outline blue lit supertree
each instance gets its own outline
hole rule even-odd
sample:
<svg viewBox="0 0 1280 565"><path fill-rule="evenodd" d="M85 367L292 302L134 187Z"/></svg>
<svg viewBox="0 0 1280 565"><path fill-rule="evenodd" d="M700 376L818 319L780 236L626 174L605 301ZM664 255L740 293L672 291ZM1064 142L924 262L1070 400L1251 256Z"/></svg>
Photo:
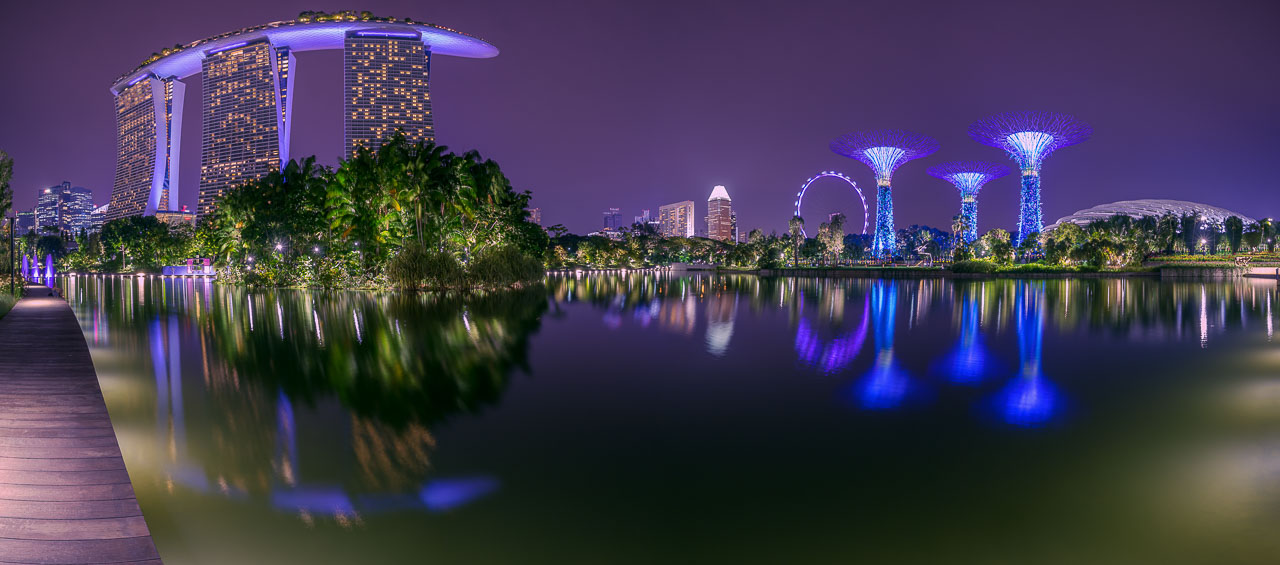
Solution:
<svg viewBox="0 0 1280 565"><path fill-rule="evenodd" d="M896 252L891 183L892 172L908 161L929 155L940 149L937 141L927 136L902 130L869 130L844 135L831 142L830 147L833 152L858 160L872 169L876 176L877 188L877 206L875 230L872 249L876 257L892 257Z"/></svg>
<svg viewBox="0 0 1280 565"><path fill-rule="evenodd" d="M1041 232L1043 225L1041 207L1039 173L1042 161L1057 149L1085 141L1092 133L1092 127L1068 114L1036 111L1000 113L975 122L969 128L970 137L981 143L1004 150L1020 165L1022 178L1019 225L1014 245L1020 245L1029 234Z"/></svg>
<svg viewBox="0 0 1280 565"><path fill-rule="evenodd" d="M1010 171L1008 167L1000 164L976 161L954 161L939 164L929 168L927 172L931 175L949 182L961 191L961 217L965 228L961 236L966 243L971 243L977 238L977 193L989 181L1008 175Z"/></svg>

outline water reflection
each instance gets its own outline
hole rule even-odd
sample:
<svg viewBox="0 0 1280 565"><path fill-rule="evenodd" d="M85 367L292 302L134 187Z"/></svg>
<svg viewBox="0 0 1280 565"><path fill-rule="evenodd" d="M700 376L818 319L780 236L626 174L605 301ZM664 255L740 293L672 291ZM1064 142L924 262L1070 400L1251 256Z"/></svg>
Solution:
<svg viewBox="0 0 1280 565"><path fill-rule="evenodd" d="M1044 281L1019 281L1015 288L1016 328L1020 360L1018 373L997 395L997 407L1004 421L1011 425L1023 427L1036 427L1044 425L1053 418L1060 405L1056 387L1044 377L1042 370L1042 354L1045 312L1044 303Z"/></svg>
<svg viewBox="0 0 1280 565"><path fill-rule="evenodd" d="M246 290L184 280L77 277L65 284L91 348L135 488L166 562L225 562L665 562L686 554L689 530L713 540L748 540L759 545L715 543L690 559L758 563L799 548L815 548L812 560L835 562L1028 562L1064 551L1054 534L1067 531L1073 541L1063 562L1214 562L1203 557L1269 549L1262 534L1226 546L1178 534L1209 529L1270 533L1276 524L1255 518L1274 496L1247 497L1276 467L1256 450L1271 449L1277 355L1271 349L1274 281L1166 282L1151 279L1009 280L762 278L746 275L621 273L549 278L543 287L498 295L439 296ZM646 536L644 547L611 542L619 530ZM1231 454L1224 468L1200 465L1205 454ZM956 538L974 548L971 559L955 558ZM1167 513L1153 498L1175 501Z"/></svg>
<svg viewBox="0 0 1280 565"><path fill-rule="evenodd" d="M656 319L662 329L690 335L697 329L700 314L705 317L707 353L722 358L734 333L735 315L742 303L756 315L771 311L785 313L795 338L789 341L797 362L820 373L846 377L855 405L867 410L896 409L930 397L931 383L910 376L920 361L927 361L927 372L943 383L979 387L1000 378L984 405L1008 426L1039 428L1061 416L1064 401L1059 387L1044 374L1042 358L1046 331L1063 336L1101 333L1117 339L1156 343L1193 339L1201 347L1209 347L1215 335L1236 329L1247 329L1253 319L1261 318L1268 340L1272 334L1271 304L1277 289L1272 281L1242 279L1222 284L1171 282L1140 278L1045 280L889 280L822 278L761 278L743 275L622 273L602 276L553 277L548 282L552 299L558 304L585 302L604 308L606 325L616 330L626 325L618 312L633 311L633 322L643 329ZM894 337L903 332L930 336L924 344L913 340L909 362L904 364ZM951 337L937 340L937 329L951 327ZM1016 357L993 352L1016 345ZM944 352L935 350L939 343L950 343Z"/></svg>
<svg viewBox="0 0 1280 565"><path fill-rule="evenodd" d="M145 352L155 384L155 446L141 450L159 455L147 464L170 494L180 489L231 499L266 500L278 511L295 515L310 525L323 516L347 527L360 524L364 513L394 510L447 511L497 490L499 482L494 476L430 478L430 455L437 443L430 429L458 415L475 413L499 401L514 370L527 370L528 342L548 304L541 286L507 293L438 296L260 291L214 287L206 281L152 278L73 277L65 281L69 300L76 308L92 347L108 347L124 356ZM335 402L343 408L335 419L325 407Z"/></svg>
<svg viewBox="0 0 1280 565"><path fill-rule="evenodd" d="M877 280L872 283L871 294L872 316L875 320L875 352L874 363L871 369L858 386L858 399L861 406L873 410L884 410L898 407L904 399L911 384L909 377L896 361L894 354L894 336L896 332L895 322L897 306L897 285L889 281Z"/></svg>

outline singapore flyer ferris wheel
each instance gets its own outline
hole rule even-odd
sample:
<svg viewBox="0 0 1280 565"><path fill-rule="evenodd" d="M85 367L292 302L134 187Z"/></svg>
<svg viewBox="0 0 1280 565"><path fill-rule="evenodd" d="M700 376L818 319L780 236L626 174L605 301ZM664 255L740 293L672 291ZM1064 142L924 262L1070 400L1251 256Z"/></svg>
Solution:
<svg viewBox="0 0 1280 565"><path fill-rule="evenodd" d="M800 216L802 202L806 192L813 183L818 180L827 177L841 179L849 184L858 196L863 210L862 235L867 234L868 216L868 208L863 194L855 182L845 174L834 171L824 171L805 181L796 197L794 216ZM807 237L807 233L803 234Z"/></svg>

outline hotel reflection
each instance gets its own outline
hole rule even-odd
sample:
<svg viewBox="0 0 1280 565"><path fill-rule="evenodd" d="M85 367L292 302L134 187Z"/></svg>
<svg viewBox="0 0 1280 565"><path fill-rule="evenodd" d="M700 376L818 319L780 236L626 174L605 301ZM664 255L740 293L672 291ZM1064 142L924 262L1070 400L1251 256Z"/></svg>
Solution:
<svg viewBox="0 0 1280 565"><path fill-rule="evenodd" d="M435 302L418 297L351 297L320 302L293 293L217 292L211 281L194 279L70 277L64 285L95 357L106 351L133 351L129 356L96 358L110 408L124 407L117 422L122 450L144 501L160 492L164 497L197 495L269 504L278 512L294 516L309 526L325 521L346 528L359 527L364 516L391 511L443 512L493 494L501 485L492 475L436 476L430 466L437 443L430 426L498 401L513 370L527 362L522 356L546 303L542 294L522 295L503 312L479 315L464 300ZM383 389L343 388L369 375L404 375ZM325 339L352 344L342 359L325 360ZM256 368L262 359L278 360L279 370L266 374ZM127 381L118 375L146 373L146 382ZM426 317L432 322L409 322Z"/></svg>

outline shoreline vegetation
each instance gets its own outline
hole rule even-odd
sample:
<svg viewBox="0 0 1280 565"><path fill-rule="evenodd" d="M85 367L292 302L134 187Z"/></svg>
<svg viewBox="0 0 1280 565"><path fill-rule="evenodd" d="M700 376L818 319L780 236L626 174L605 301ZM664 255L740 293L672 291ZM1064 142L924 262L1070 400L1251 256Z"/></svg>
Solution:
<svg viewBox="0 0 1280 565"><path fill-rule="evenodd" d="M1146 276L1220 278L1251 275L1280 278L1280 254L1276 250L1276 225L1270 218L1253 223L1234 216L1217 221L1193 214L1137 217L1118 215L1082 226L1067 222L1015 245L1009 231L994 228L971 242L955 235L971 232L961 216L954 217L950 232L918 224L896 230L894 258L872 256L872 238L865 234L846 234L843 214L833 214L807 237L804 218L792 216L784 233L751 230L743 242L661 236L652 222L576 236L559 224L544 228L530 220L530 191L517 192L496 163L471 150L460 155L430 141L413 143L397 134L374 151L364 147L334 167L317 166L314 156L294 161L254 182L228 190L196 225L162 223L155 217L128 217L107 222L99 233L62 233L48 227L17 237L17 254L38 259L52 255L60 273L115 274L159 274L164 267L209 260L218 283L250 287L430 291L494 290L539 284L547 272L566 271L673 269L838 276L997 278L1028 278ZM0 182L12 164L0 155ZM5 269L16 261L0 248ZM0 208L7 202L7 190L0 190Z"/></svg>

